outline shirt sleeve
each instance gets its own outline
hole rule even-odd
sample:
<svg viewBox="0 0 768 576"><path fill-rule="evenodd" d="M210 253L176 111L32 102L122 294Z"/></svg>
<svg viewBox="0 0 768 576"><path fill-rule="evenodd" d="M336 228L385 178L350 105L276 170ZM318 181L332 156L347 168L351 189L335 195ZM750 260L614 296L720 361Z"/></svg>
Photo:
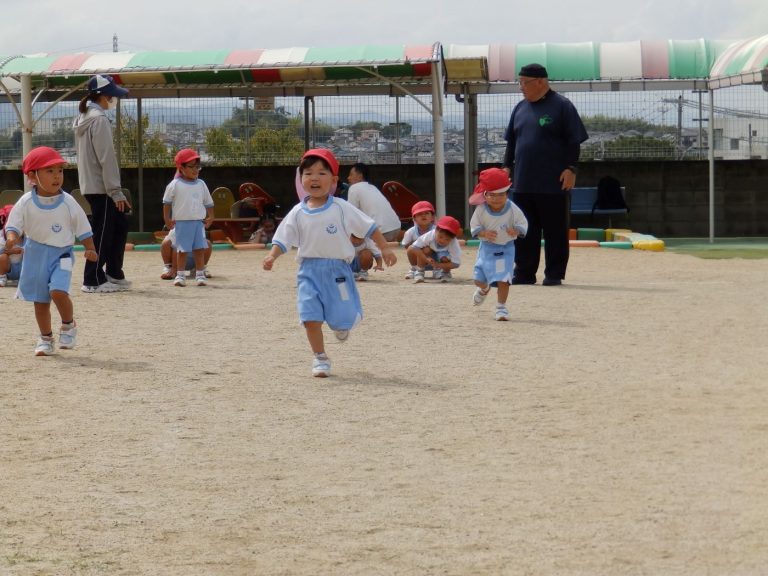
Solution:
<svg viewBox="0 0 768 576"><path fill-rule="evenodd" d="M298 245L298 238L297 215L301 208L301 204L297 204L279 224L272 238L272 244L278 246L283 253L288 252L293 247Z"/></svg>
<svg viewBox="0 0 768 576"><path fill-rule="evenodd" d="M511 203L511 212L510 223L518 232L521 237L526 235L528 227L528 222L526 217L523 212L515 203Z"/></svg>
<svg viewBox="0 0 768 576"><path fill-rule="evenodd" d="M203 203L206 208L214 208L214 202L208 187L206 183L203 182Z"/></svg>
<svg viewBox="0 0 768 576"><path fill-rule="evenodd" d="M19 200L13 207L8 217L6 224L6 231L11 230L15 232L20 236L25 232L25 221L24 217L25 213L26 201Z"/></svg>
<svg viewBox="0 0 768 576"><path fill-rule="evenodd" d="M450 255L451 261L458 267L461 261L461 249L457 239L454 238L449 244L448 251Z"/></svg>
<svg viewBox="0 0 768 576"><path fill-rule="evenodd" d="M484 206L477 206L474 211L470 221L470 231L472 237L476 237L478 233L483 230L483 226L481 222L481 209L484 209Z"/></svg>
<svg viewBox="0 0 768 576"><path fill-rule="evenodd" d="M164 193L162 201L163 204L172 204L175 195L175 191L174 180L167 185Z"/></svg>

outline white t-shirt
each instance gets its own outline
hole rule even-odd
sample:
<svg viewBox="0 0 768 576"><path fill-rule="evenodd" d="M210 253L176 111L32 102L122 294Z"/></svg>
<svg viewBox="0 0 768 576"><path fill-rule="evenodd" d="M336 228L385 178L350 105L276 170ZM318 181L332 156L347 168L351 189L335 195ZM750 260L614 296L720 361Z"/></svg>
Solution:
<svg viewBox="0 0 768 576"><path fill-rule="evenodd" d="M206 208L214 208L214 203L208 188L204 181L199 179L188 181L181 178L176 178L167 185L163 198L163 204L170 204L172 208L172 216L174 220L182 221L193 220L204 220L206 216Z"/></svg>
<svg viewBox="0 0 768 576"><path fill-rule="evenodd" d="M0 229L0 254L4 253L7 240L4 230ZM15 264L21 262L22 258L22 254L10 254L8 255L10 263ZM16 247L20 246L17 243Z"/></svg>
<svg viewBox="0 0 768 576"><path fill-rule="evenodd" d="M355 248L350 239L350 234L362 238L368 238L376 229L376 223L365 214L343 199L329 196L325 205L316 209L309 209L306 203L307 197L293 208L279 224L271 242L285 252L294 246L298 248L297 259L310 258L318 258L341 259L351 263L355 256Z"/></svg>
<svg viewBox="0 0 768 576"><path fill-rule="evenodd" d="M399 230L401 226L399 218L387 199L375 186L367 182L360 182L350 186L347 197L349 203L359 209L372 218L383 233L389 232L393 230Z"/></svg>
<svg viewBox="0 0 768 576"><path fill-rule="evenodd" d="M82 240L92 236L91 226L84 211L72 196L64 192L52 197L42 197L38 195L35 188L22 196L14 206L8 218L5 231L12 230L19 235L24 234L30 239L38 243L56 247L68 247L74 245L76 240Z"/></svg>
<svg viewBox="0 0 768 576"><path fill-rule="evenodd" d="M431 223L426 230L422 231L418 230L418 225L414 225L406 231L400 244L406 248L416 241L418 237L435 228L435 224Z"/></svg>
<svg viewBox="0 0 768 576"><path fill-rule="evenodd" d="M413 247L420 248L429 247L435 252L448 252L451 262L455 263L458 267L460 263L461 257L461 249L457 239L454 238L445 246L437 244L436 237L437 228L436 228L422 235L413 243Z"/></svg>
<svg viewBox="0 0 768 576"><path fill-rule="evenodd" d="M483 242L490 242L500 245L505 245L509 242L515 240L506 231L511 228L516 229L521 237L526 235L528 227L528 222L522 210L514 203L510 200L507 200L505 205L500 212L493 212L486 203L477 206L470 220L470 228L472 236L476 237L479 232L484 231L496 231L497 235L494 241L482 239Z"/></svg>
<svg viewBox="0 0 768 576"><path fill-rule="evenodd" d="M364 250L367 249L371 251L374 257L381 257L381 251L373 240L369 237L363 239L363 242L355 247L356 254L358 254Z"/></svg>

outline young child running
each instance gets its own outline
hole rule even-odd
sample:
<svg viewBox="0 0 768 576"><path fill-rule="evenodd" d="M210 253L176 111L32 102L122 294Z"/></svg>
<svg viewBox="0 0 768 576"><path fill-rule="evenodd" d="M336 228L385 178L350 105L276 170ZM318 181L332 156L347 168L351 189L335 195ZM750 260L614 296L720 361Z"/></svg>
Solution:
<svg viewBox="0 0 768 576"><path fill-rule="evenodd" d="M185 276L187 254L192 253L196 270L195 281L198 286L204 286L208 283L205 271L205 251L209 248L204 229L209 227L213 219L214 203L208 188L204 181L198 178L201 167L199 154L191 149L182 149L175 156L177 175L168 185L163 196L163 213L165 224L168 229L174 228L176 237L176 276L173 282L175 286L183 287L186 283Z"/></svg>
<svg viewBox="0 0 768 576"><path fill-rule="evenodd" d="M473 296L473 304L477 306L483 303L492 286L497 287L497 300L495 319L499 321L509 321L509 314L506 304L514 266L515 249L514 238L525 236L528 228L528 222L521 209L507 197L511 182L505 170L490 167L479 174L479 182L469 200L470 204L477 206L470 220L470 228L472 236L481 239L473 274L476 287Z"/></svg>
<svg viewBox="0 0 768 576"><path fill-rule="evenodd" d="M416 269L413 279L414 283L425 283L425 271L429 266L434 269L434 278L444 282L449 282L452 278L452 270L460 266L461 250L457 238L461 231L461 226L457 219L450 216L444 216L437 221L434 229L420 236L407 250L409 261L416 261Z"/></svg>
<svg viewBox="0 0 768 576"><path fill-rule="evenodd" d="M272 248L263 261L264 270L271 270L277 258L294 246L298 247L297 308L313 354L312 376L325 377L330 376L331 364L325 351L322 325L325 321L340 341L347 340L350 331L362 318L362 307L350 264L355 256L355 249L350 238L351 234L361 238L371 237L378 247L387 266L394 266L397 258L373 220L347 202L329 194L338 180L339 166L337 159L328 149L311 149L303 155L299 168L302 187L307 194L280 223L272 239Z"/></svg>
<svg viewBox="0 0 768 576"><path fill-rule="evenodd" d="M428 201L419 201L412 206L411 211L414 225L406 231L400 244L406 249L421 236L434 229L435 210L433 205ZM417 264L415 255L408 254L410 266L409 272L405 274L405 279L412 280L417 270Z"/></svg>
<svg viewBox="0 0 768 576"><path fill-rule="evenodd" d="M35 317L41 334L34 351L36 356L48 356L54 353L54 347L50 307L51 300L55 305L61 318L61 327L59 337L59 348L70 349L75 347L77 330L74 315L73 305L69 295L74 258L73 246L76 239L81 241L85 248L84 257L91 262L97 262L98 258L92 237L92 231L85 213L75 199L61 189L63 181L65 161L56 150L48 147L39 147L32 149L22 162L22 170L33 185L32 190L25 193L10 213L6 227L7 239L6 250L12 249L22 235L26 236L22 264L16 297L23 300L34 302Z"/></svg>

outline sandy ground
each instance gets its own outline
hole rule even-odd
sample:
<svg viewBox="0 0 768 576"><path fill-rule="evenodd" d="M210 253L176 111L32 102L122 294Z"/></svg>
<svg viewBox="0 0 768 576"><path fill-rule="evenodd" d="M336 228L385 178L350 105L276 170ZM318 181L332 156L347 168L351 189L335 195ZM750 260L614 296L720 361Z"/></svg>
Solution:
<svg viewBox="0 0 768 576"><path fill-rule="evenodd" d="M78 348L49 358L33 357L35 326L31 304L13 300L14 289L0 289L3 343L0 395L0 575L284 575L351 574L768 575L768 329L766 260L705 260L671 253L575 248L566 286L514 286L511 296L512 323L493 322L492 302L471 306L473 249L466 249L455 283L412 285L402 279L404 261L361 286L366 318L345 344L327 341L334 375L326 380L310 377L311 357L294 309L295 261L284 256L269 274L259 268L264 252L216 251L210 267L215 276L208 287L175 288L160 279L159 253L127 253L126 270L136 289L124 294L82 294L73 282L73 297L80 329Z"/></svg>

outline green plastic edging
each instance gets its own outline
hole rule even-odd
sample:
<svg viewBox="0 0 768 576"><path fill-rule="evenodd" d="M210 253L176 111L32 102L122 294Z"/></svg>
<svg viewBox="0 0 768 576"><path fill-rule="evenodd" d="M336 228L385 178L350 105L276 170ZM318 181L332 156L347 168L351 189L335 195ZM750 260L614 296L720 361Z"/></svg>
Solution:
<svg viewBox="0 0 768 576"><path fill-rule="evenodd" d="M470 239L465 242L466 247L476 247L480 245L480 240L476 239Z"/></svg>
<svg viewBox="0 0 768 576"><path fill-rule="evenodd" d="M633 247L632 242L610 241L605 241L600 243L599 241L600 247L620 249L632 249Z"/></svg>
<svg viewBox="0 0 768 576"><path fill-rule="evenodd" d="M233 249L233 248L232 244L228 243L213 243L212 246L213 250L229 250Z"/></svg>
<svg viewBox="0 0 768 576"><path fill-rule="evenodd" d="M161 244L138 244L134 246L134 251L159 251L161 247Z"/></svg>

